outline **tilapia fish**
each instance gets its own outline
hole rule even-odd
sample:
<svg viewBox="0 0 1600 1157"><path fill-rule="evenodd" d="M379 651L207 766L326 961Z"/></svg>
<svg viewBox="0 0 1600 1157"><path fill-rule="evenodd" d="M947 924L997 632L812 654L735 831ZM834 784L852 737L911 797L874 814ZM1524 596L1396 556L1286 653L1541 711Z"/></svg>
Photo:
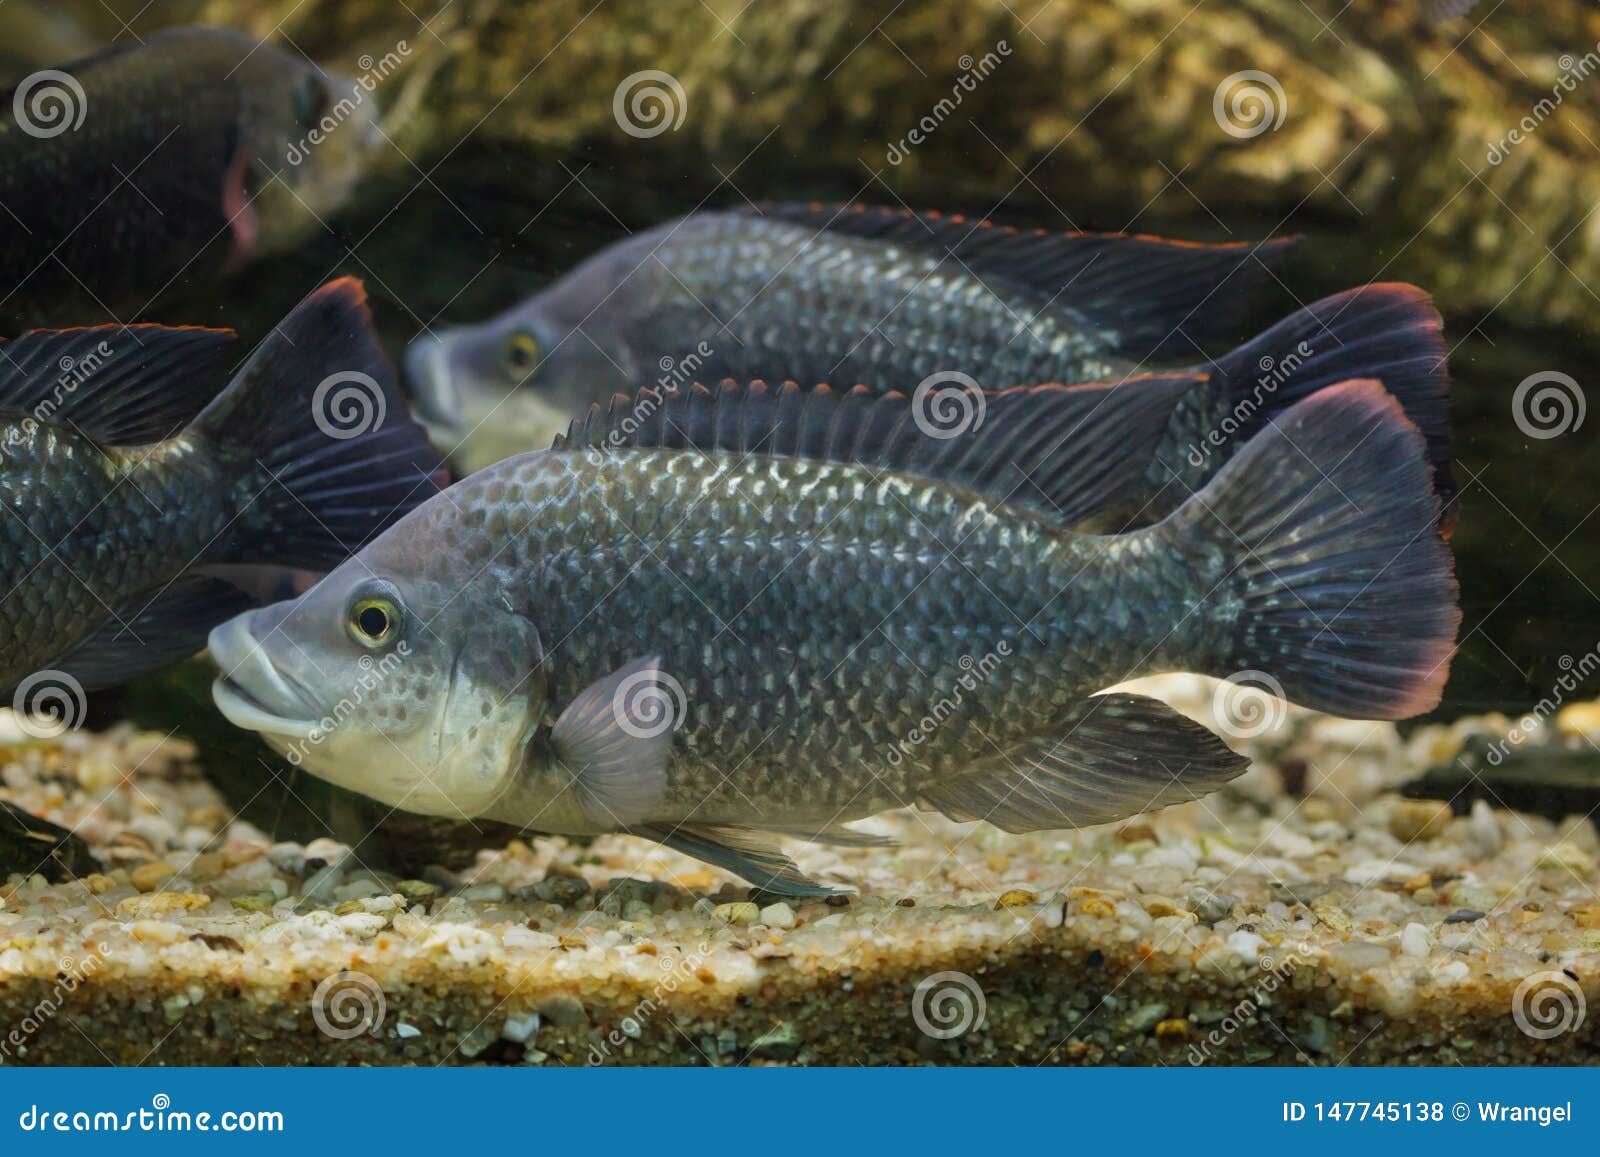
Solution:
<svg viewBox="0 0 1600 1157"><path fill-rule="evenodd" d="M0 689L19 700L59 693L65 675L84 687L108 686L200 650L210 627L253 603L240 589L219 577L232 567L254 564L331 569L391 521L438 491L439 463L422 430L409 420L371 328L360 283L345 278L314 292L258 346L226 389L216 396L212 372L232 340L227 330L141 326L34 331L0 347Z"/></svg>
<svg viewBox="0 0 1600 1157"><path fill-rule="evenodd" d="M865 842L846 822L908 804L1018 832L1095 824L1210 793L1246 765L1212 733L1149 697L1100 691L1131 677L1168 670L1266 673L1297 703L1346 715L1391 719L1427 710L1438 701L1459 620L1456 587L1418 432L1378 384L1352 381L1320 391L1273 419L1198 495L1156 526L1121 536L1078 535L1010 496L1040 440L1056 442L1044 485L1053 494L1103 484L1102 428L1048 390L1018 392L973 441L932 438L906 416L906 398L756 388L688 391L595 417L549 451L504 460L421 506L303 596L237 617L211 633L219 709L318 776L405 810L455 817L488 817L545 833L636 833L722 866L773 892L819 892L777 845L778 836Z"/></svg>
<svg viewBox="0 0 1600 1157"><path fill-rule="evenodd" d="M1399 284L1377 284L1318 301L1213 362L1201 351L1242 335L1241 324L1288 243L1200 245L1140 236L1022 231L946 216L852 207L782 206L763 211L705 211L647 231L605 249L528 301L488 322L418 338L407 353L407 371L420 414L469 470L510 453L541 448L589 405L638 388L757 378L911 393L921 388L936 410L959 422L964 390L1125 379L1153 364L1193 363L1194 380L1138 481L1086 529L1118 529L1155 522L1208 480L1268 417L1326 385L1354 378L1379 378L1424 433L1441 498L1451 504L1448 374L1439 316L1422 290Z"/></svg>
<svg viewBox="0 0 1600 1157"><path fill-rule="evenodd" d="M344 199L378 143L374 103L355 83L324 72L306 60L232 29L190 28L164 32L32 75L0 95L0 197L11 225L0 266L0 317L20 325L57 324L112 310L120 320L181 283L202 283L257 253L297 242Z"/></svg>

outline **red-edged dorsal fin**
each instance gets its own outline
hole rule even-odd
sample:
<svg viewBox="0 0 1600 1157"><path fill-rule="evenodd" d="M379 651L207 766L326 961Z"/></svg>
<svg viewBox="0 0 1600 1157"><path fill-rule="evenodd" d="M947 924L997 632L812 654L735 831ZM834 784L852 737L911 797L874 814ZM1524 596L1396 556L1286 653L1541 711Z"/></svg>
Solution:
<svg viewBox="0 0 1600 1157"><path fill-rule="evenodd" d="M219 363L235 337L231 330L137 324L31 331L0 346L0 414L73 429L105 446L150 444L170 437L189 423L220 389Z"/></svg>

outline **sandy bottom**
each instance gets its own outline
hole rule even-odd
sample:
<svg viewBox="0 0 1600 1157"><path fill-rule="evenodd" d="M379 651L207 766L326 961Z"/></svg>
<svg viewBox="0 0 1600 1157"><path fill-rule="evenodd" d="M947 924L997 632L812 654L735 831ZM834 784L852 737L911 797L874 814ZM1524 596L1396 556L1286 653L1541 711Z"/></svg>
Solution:
<svg viewBox="0 0 1600 1157"><path fill-rule="evenodd" d="M1233 788L1213 798L1101 828L1021 837L905 811L861 825L895 837L896 849L791 848L812 876L859 892L830 902L776 902L694 861L630 837L603 838L587 848L543 837L481 855L472 871L401 881L372 870L342 844L281 844L228 813L186 742L123 730L34 741L0 719L0 798L79 832L103 871L61 884L15 874L0 890L0 1063L1087 1064L1593 1063L1600 1059L1600 841L1586 816L1555 820L1474 805L1469 814L1393 794L1395 785L1452 753L1468 733L1505 731L1502 718L1424 729L1403 742L1392 727L1282 711L1230 724L1258 765ZM1208 684L1187 679L1163 683L1165 697L1205 719L1219 706ZM1551 721L1537 741L1582 743L1586 717Z"/></svg>

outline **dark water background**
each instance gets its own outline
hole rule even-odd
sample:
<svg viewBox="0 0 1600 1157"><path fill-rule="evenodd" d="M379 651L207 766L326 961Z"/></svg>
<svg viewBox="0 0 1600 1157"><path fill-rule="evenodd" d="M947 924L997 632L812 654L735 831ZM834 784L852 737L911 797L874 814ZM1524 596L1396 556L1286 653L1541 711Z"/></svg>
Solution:
<svg viewBox="0 0 1600 1157"><path fill-rule="evenodd" d="M407 342L425 328L481 320L532 292L589 253L637 229L694 209L757 199L844 199L860 189L859 174L816 173L810 180L763 183L758 163L745 166L734 191L709 166L665 187L643 185L631 176L625 155L554 164L520 151L470 145L455 151L427 182L410 173L371 180L325 233L292 254L253 265L218 293L211 287L171 301L160 320L231 325L252 341L321 281L345 272L365 278L386 346L397 361ZM1549 693L1567 662L1600 645L1600 483L1600 459L1592 450L1600 417L1559 438L1538 442L1521 433L1511 419L1511 392L1529 373L1558 369L1582 381L1590 359L1582 342L1557 330L1530 333L1468 316L1446 316L1446 340L1452 348L1457 474L1463 486L1461 522L1454 538L1464 615L1461 644L1440 716L1498 710L1516 714ZM1240 326L1241 340L1301 302L1367 282L1393 257L1379 221L1273 220L1176 221L1153 218L1101 220L1077 217L1077 227L1169 233L1198 240L1242 239L1289 232L1305 237L1289 267L1277 311ZM1073 229L1048 202L1026 200L1021 189L995 214L987 203L926 206L992 216L1008 224Z"/></svg>

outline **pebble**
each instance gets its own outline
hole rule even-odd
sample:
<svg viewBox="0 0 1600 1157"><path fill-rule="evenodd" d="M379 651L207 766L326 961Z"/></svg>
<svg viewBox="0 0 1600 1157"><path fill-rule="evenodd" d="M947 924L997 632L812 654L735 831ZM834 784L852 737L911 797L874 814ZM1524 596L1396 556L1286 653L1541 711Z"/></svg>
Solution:
<svg viewBox="0 0 1600 1157"><path fill-rule="evenodd" d="M536 1037L541 1024L541 1016L537 1011L508 1015L500 1034L503 1039L516 1043L526 1043Z"/></svg>
<svg viewBox="0 0 1600 1157"><path fill-rule="evenodd" d="M1388 824L1391 835L1405 843L1433 840L1445 834L1449 829L1453 814L1448 803L1437 800L1398 800L1390 807Z"/></svg>
<svg viewBox="0 0 1600 1157"><path fill-rule="evenodd" d="M126 898L118 902L116 909L118 916L125 918L148 918L178 912L185 912L207 907L211 904L211 896L194 893L155 892Z"/></svg>
<svg viewBox="0 0 1600 1157"><path fill-rule="evenodd" d="M760 909L759 918L761 923L773 928L786 930L794 928L796 924L796 914L787 903L779 902Z"/></svg>
<svg viewBox="0 0 1600 1157"><path fill-rule="evenodd" d="M716 905L711 913L714 918L728 924L749 924L754 922L760 917L760 909L753 902L741 901Z"/></svg>
<svg viewBox="0 0 1600 1157"><path fill-rule="evenodd" d="M395 1032L396 1036L402 1039L412 1039L421 1036L421 1029L413 1025L402 1021L395 1024Z"/></svg>
<svg viewBox="0 0 1600 1157"><path fill-rule="evenodd" d="M1560 711L1555 719L1556 729L1563 737L1585 740L1591 744L1600 744L1600 701L1571 704Z"/></svg>
<svg viewBox="0 0 1600 1157"><path fill-rule="evenodd" d="M149 893L156 891L165 881L173 877L175 872L171 866L161 860L140 865L129 872L130 883L140 892Z"/></svg>
<svg viewBox="0 0 1600 1157"><path fill-rule="evenodd" d="M798 1029L790 1022L783 1022L758 1037L751 1045L751 1053L764 1059L779 1060L791 1060L796 1056L803 1041Z"/></svg>
<svg viewBox="0 0 1600 1157"><path fill-rule="evenodd" d="M1197 888L1191 891L1187 899L1188 906L1202 922L1213 924L1229 917L1238 901L1237 897L1224 893Z"/></svg>
<svg viewBox="0 0 1600 1157"><path fill-rule="evenodd" d="M1401 934L1400 941L1401 950L1406 956L1421 957L1428 955L1432 943L1426 928L1421 923L1411 922L1406 925Z"/></svg>
<svg viewBox="0 0 1600 1157"><path fill-rule="evenodd" d="M560 876L550 876L532 886L533 893L539 899L565 907L569 907L590 893L592 889L588 881L582 877Z"/></svg>
<svg viewBox="0 0 1600 1157"><path fill-rule="evenodd" d="M404 898L408 905L421 903L426 904L438 896L439 890L434 884L418 879L400 880L395 886L395 891Z"/></svg>
<svg viewBox="0 0 1600 1157"><path fill-rule="evenodd" d="M545 998L539 1003L537 1011L539 1015L553 1026L560 1028L574 1028L588 1023L587 1013L582 1003L574 996L562 992Z"/></svg>
<svg viewBox="0 0 1600 1157"><path fill-rule="evenodd" d="M996 910L1033 904L1037 899L1035 894L1024 889L1011 889L1001 894L995 905Z"/></svg>
<svg viewBox="0 0 1600 1157"><path fill-rule="evenodd" d="M506 889L498 883L485 883L471 886L464 889L459 893L459 898L470 902L487 903L500 903L506 901L508 894Z"/></svg>

